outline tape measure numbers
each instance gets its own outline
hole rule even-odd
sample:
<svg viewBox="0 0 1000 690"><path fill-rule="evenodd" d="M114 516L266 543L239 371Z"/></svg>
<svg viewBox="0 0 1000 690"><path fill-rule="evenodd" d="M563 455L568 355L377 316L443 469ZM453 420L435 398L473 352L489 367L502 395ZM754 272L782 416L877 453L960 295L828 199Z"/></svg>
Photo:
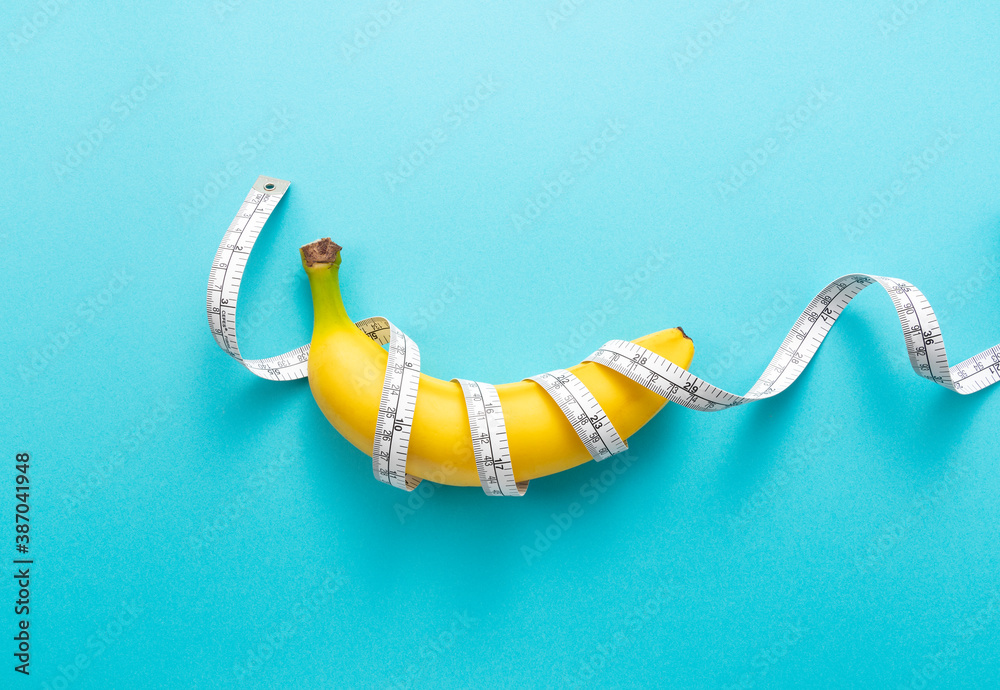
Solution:
<svg viewBox="0 0 1000 690"><path fill-rule="evenodd" d="M567 370L556 370L528 378L542 386L558 405L593 458L598 461L627 449L627 444L619 435L596 399L579 378Z"/></svg>
<svg viewBox="0 0 1000 690"><path fill-rule="evenodd" d="M868 286L877 283L887 291L898 314L911 364L917 374L964 396L1000 381L1000 344L953 366L949 366L939 323L926 297L907 281L864 274L848 274L830 283L808 304L755 384L745 395L735 395L710 384L642 346L623 340L611 340L585 360L604 365L671 401L694 410L717 411L772 397L789 387L807 366L834 323L853 298ZM249 255L262 228L290 185L288 181L262 176L255 183L223 237L210 271L207 298L208 324L218 345L255 375L271 380L293 380L307 376L308 344L272 358L249 360L242 358L237 344L236 321L240 283ZM397 488L412 491L422 480L406 473L406 461L419 388L420 360L418 345L385 318L375 316L355 323L362 332L389 350L379 409L372 455L374 477ZM516 482L502 408L495 386L456 378L466 400L473 449L482 488L487 495L518 496L525 494L528 482ZM593 458L598 461L628 448L592 393L569 371L557 370L528 378L541 386L557 404Z"/></svg>
<svg viewBox="0 0 1000 690"><path fill-rule="evenodd" d="M375 317L354 324L382 345L385 331L389 332L387 366L380 401L373 447L373 469L375 477L398 488L411 491L419 484L420 479L405 473L407 455L418 391L420 364L419 350L414 342L399 329L381 317Z"/></svg>
<svg viewBox="0 0 1000 690"><path fill-rule="evenodd" d="M483 489L490 496L522 496L525 492L529 482L515 482L501 402L495 387L490 384L460 379L452 379L461 385L466 402L472 443L479 477Z"/></svg>
<svg viewBox="0 0 1000 690"><path fill-rule="evenodd" d="M739 396L714 386L663 358L633 343L619 340L610 341L586 359L608 366L673 402L699 411L716 411L771 397L783 391L795 381L809 363L837 319L854 297L871 284L878 283L889 293L898 314L912 367L919 375L960 394L971 394L1000 380L1000 344L953 367L949 367L940 326L928 301L920 291L907 281L863 274L849 274L832 282L814 298L799 317L759 379L745 395Z"/></svg>
<svg viewBox="0 0 1000 690"><path fill-rule="evenodd" d="M307 376L308 344L281 355L264 359L246 360L241 356L237 342L236 317L239 290L247 261L261 230L291 183L261 175L250 191L223 237L212 264L207 293L207 306L209 326L220 347L256 375L269 380L293 380Z"/></svg>

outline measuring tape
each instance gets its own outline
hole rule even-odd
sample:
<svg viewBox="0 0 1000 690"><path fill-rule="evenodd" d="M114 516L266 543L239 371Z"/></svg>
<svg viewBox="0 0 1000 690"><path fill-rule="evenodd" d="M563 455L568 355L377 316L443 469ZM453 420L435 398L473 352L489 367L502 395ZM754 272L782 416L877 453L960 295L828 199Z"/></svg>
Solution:
<svg viewBox="0 0 1000 690"><path fill-rule="evenodd" d="M501 403L495 387L489 384L460 379L452 379L461 385L466 403L475 458L481 485L488 495L521 496L526 491L528 482L517 483L514 476Z"/></svg>
<svg viewBox="0 0 1000 690"><path fill-rule="evenodd" d="M246 360L241 356L237 342L236 317L239 290L247 261L261 230L289 186L289 182L268 177L260 176L247 196L222 239L212 264L207 293L207 306L209 326L218 345L235 359L256 375L269 380L294 380L307 376L308 343L285 354L264 359Z"/></svg>
<svg viewBox="0 0 1000 690"><path fill-rule="evenodd" d="M650 350L629 341L611 340L583 361L598 362L673 402L698 411L717 411L772 397L788 388L805 369L834 323L853 298L868 286L877 283L889 293L899 318L911 364L919 375L962 395L973 393L1000 381L1000 344L949 368L940 327L927 298L911 284L903 280L864 274L848 274L828 284L805 308L758 380L745 395L735 395L710 384ZM207 298L208 324L218 345L255 375L272 381L306 378L309 344L271 358L248 360L242 357L237 344L236 321L239 290L245 266L259 233L288 188L288 181L262 176L255 183L223 237L210 271ZM406 459L419 388L420 360L418 345L386 319L374 316L354 324L375 342L388 347L388 359L379 407L372 457L376 479L411 492L422 480L406 473ZM482 488L488 496L523 496L529 482L516 482L499 395L493 385L454 378L459 383L465 399L475 460ZM599 461L628 448L589 389L570 371L558 370L527 378L539 384L557 404L593 458Z"/></svg>
<svg viewBox="0 0 1000 690"><path fill-rule="evenodd" d="M575 375L566 370L556 370L528 378L542 386L559 406L594 459L598 461L627 449L627 444L619 435L590 391Z"/></svg>
<svg viewBox="0 0 1000 690"><path fill-rule="evenodd" d="M813 299L797 320L762 375L745 395L736 395L714 386L654 353L631 342L612 340L586 359L605 365L672 401L689 408L702 411L716 411L771 397L783 391L796 380L811 360L834 323L853 298L871 284L878 283L888 292L897 310L912 367L921 376L961 394L974 393L1000 380L1000 344L982 352L953 367L949 367L941 330L932 308L922 293L910 283L902 280L864 274L849 274L832 282Z"/></svg>
<svg viewBox="0 0 1000 690"><path fill-rule="evenodd" d="M411 492L421 480L405 472L411 426L415 410L419 381L420 361L419 350L414 342L399 329L382 317L374 317L355 323L361 331L382 345L388 345L388 358L377 418L373 449L373 471L376 479Z"/></svg>

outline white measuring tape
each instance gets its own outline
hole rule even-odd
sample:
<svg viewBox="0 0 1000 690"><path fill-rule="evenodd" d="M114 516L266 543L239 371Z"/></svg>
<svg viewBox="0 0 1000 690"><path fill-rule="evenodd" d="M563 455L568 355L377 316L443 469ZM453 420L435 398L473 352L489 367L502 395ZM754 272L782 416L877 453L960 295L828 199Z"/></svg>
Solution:
<svg viewBox="0 0 1000 690"><path fill-rule="evenodd" d="M376 424L376 429L372 454L374 475L379 480L411 492L421 480L405 472L411 426L415 410L419 380L420 364L419 350L414 342L399 329L382 317L373 317L356 323L359 329L381 344L388 344L388 359Z"/></svg>
<svg viewBox="0 0 1000 690"><path fill-rule="evenodd" d="M575 375L566 370L556 370L528 378L542 386L559 406L594 459L598 461L627 449L627 444L619 435L590 391Z"/></svg>
<svg viewBox="0 0 1000 690"><path fill-rule="evenodd" d="M465 398L474 453L481 485L488 495L521 496L526 491L528 482L516 482L513 471L506 430L500 399L495 387L489 384L460 379L452 379L461 385Z"/></svg>
<svg viewBox="0 0 1000 690"><path fill-rule="evenodd" d="M698 411L716 411L775 396L794 382L810 362L829 330L852 299L870 284L879 283L889 294L897 310L912 367L919 375L965 396L1000 381L1000 344L949 368L940 327L930 304L919 290L904 280L852 273L830 283L806 306L758 381L741 397L714 386L640 345L622 340L611 340L585 360L611 368L668 400ZM219 246L210 274L207 297L208 323L218 345L257 376L272 380L290 380L307 377L308 344L279 356L255 360L243 359L237 346L236 319L239 289L247 259L261 230L290 184L286 181L260 176L249 193ZM373 317L355 323L359 329L379 344L388 346L388 360L381 396L372 455L375 478L411 492L421 480L406 473L406 461L419 384L420 358L418 346L385 318ZM466 400L472 443L481 485L488 495L523 496L529 482L516 482L499 395L491 384L456 379ZM542 386L558 405L593 458L599 461L628 447L586 386L568 370L558 370L528 378Z"/></svg>
<svg viewBox="0 0 1000 690"><path fill-rule="evenodd" d="M244 269L252 249L262 228L287 189L290 183L286 181L260 176L247 196L222 239L211 268L207 294L207 306L209 326L218 345L253 373L269 380L292 380L307 377L308 344L279 356L256 360L246 360L240 355L236 333L236 316L238 295Z"/></svg>

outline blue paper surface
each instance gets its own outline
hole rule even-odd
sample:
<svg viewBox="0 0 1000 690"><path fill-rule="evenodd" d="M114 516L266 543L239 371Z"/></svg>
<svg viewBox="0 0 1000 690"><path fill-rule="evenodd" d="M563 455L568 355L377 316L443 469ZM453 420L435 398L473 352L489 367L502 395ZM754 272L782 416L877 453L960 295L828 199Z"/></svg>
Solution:
<svg viewBox="0 0 1000 690"><path fill-rule="evenodd" d="M998 391L961 398L912 374L890 300L875 287L852 303L801 380L777 399L714 415L669 406L630 440L632 463L621 473L593 463L533 483L523 500L495 500L472 488L432 487L411 496L374 481L370 463L324 420L305 384L258 381L218 349L205 326L204 297L210 263L222 234L259 173L292 181L250 261L241 298L241 344L247 357L271 356L309 341L312 311L296 248L325 235L344 246L343 291L352 316L386 315L420 344L425 373L500 383L576 363L604 342L681 325L696 343L692 372L739 394L754 382L803 306L830 280L852 270L904 278L923 290L938 312L954 363L999 341L1000 6L990 2L692 3L437 3L201 2L123 4L45 0L3 9L0 119L6 180L0 236L4 372L0 374L3 476L1 687L79 688L378 687L998 687L1000 633ZM30 677L15 672L15 456L31 453Z"/></svg>

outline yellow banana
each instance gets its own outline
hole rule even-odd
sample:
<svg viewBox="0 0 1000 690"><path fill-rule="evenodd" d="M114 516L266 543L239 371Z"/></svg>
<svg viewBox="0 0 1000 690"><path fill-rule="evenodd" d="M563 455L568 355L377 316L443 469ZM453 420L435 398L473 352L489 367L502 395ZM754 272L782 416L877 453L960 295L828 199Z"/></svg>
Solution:
<svg viewBox="0 0 1000 690"><path fill-rule="evenodd" d="M340 247L326 238L302 247L302 261L310 282L314 308L314 326L308 361L308 380L314 398L327 419L351 444L371 456L388 352L356 327L343 306L339 283ZM407 474L439 483L462 486L480 486L461 384L421 374L406 464ZM520 482L559 472L591 460L590 454L557 404L539 384L529 380L495 386L502 405L515 479ZM622 375L597 363L585 362L569 368L594 395L622 439L630 437L662 408L667 400ZM694 353L693 343L679 327L644 336L633 341L686 369Z"/></svg>

